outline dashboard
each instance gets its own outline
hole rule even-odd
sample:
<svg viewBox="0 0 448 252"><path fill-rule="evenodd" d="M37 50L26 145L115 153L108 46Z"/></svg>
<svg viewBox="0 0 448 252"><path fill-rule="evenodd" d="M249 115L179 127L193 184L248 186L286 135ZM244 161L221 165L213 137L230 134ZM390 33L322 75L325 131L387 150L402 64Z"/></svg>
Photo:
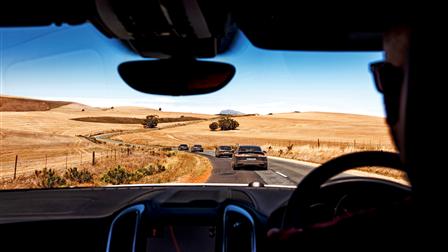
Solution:
<svg viewBox="0 0 448 252"><path fill-rule="evenodd" d="M133 186L93 188L70 188L64 189L1 191L0 196L0 235L3 247L10 247L15 251L62 251L91 251L256 251L258 246L262 246L262 241L255 238L264 236L269 215L287 201L294 189L288 188L233 186L175 186Z"/></svg>
<svg viewBox="0 0 448 252"><path fill-rule="evenodd" d="M0 235L3 247L11 247L13 251L205 251L266 251L267 244L266 233L270 227L280 227L287 202L295 188L281 187L217 186L209 184L190 186L171 185L167 186L123 186L96 188L71 188L55 190L28 190L4 191L0 193ZM307 220L314 222L330 220L341 213L377 206L408 196L411 189L393 183L374 179L349 179L331 181L322 187L322 192L310 206L312 214L307 216Z"/></svg>

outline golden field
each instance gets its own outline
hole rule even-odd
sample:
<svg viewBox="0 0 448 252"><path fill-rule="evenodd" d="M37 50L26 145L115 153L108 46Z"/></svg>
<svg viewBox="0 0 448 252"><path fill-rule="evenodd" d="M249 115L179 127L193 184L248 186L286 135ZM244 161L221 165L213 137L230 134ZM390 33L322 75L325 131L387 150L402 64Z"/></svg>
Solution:
<svg viewBox="0 0 448 252"><path fill-rule="evenodd" d="M144 118L148 115L155 114L161 117L195 117L207 119L214 116L189 113L180 113L166 112L144 108L131 107L97 108L75 103L66 103L58 102L56 108L53 102L32 100L20 98L0 97L2 108L8 108L7 111L0 111L0 177L9 177L13 176L16 154L18 157L17 174L30 174L36 169L40 169L45 167L57 169L65 168L66 162L68 167L73 166L79 166L81 161L85 162L91 159L92 151L96 152L97 157L106 156L108 151L116 146L95 144L80 136L86 136L106 132L126 130L140 130L143 126L136 124L119 124L86 122L71 120L72 118L87 117L99 117L103 116L114 117L129 117ZM23 112L10 111L15 105L22 110L32 110ZM159 124L161 128L171 126L176 123Z"/></svg>
<svg viewBox="0 0 448 252"><path fill-rule="evenodd" d="M16 156L18 156L17 175L28 175L44 167L62 170L66 167L83 167L84 163L91 162L93 150L98 160L110 158L116 152L124 152L127 144L149 147L153 146L176 146L181 143L194 144L201 144L210 149L217 145L256 144L264 147L270 155L320 163L345 153L362 150L394 150L384 118L349 114L315 112L293 113L282 113L270 115L256 115L235 117L241 126L235 131L210 131L207 125L216 120L216 115L168 112L145 108L131 107L97 108L75 103L61 102L52 102L48 104L43 101L24 99L21 105L20 98L8 99L2 98L1 108L8 108L0 113L1 117L0 134L1 145L0 178L9 178L13 176ZM159 130L145 129L139 124L92 122L70 120L76 118L96 118L103 117L144 119L148 115L154 114L166 118L192 117L202 119L202 121L163 123L158 125ZM110 132L117 132L110 138L119 141L124 145L95 143L82 136L88 136ZM184 173L184 181L205 181L203 174L188 179ZM20 111L11 111L14 106L20 107Z"/></svg>
<svg viewBox="0 0 448 252"><path fill-rule="evenodd" d="M207 146L226 144L232 145L241 144L254 144L267 146L281 146L285 147L292 144L296 146L314 146L318 147L331 146L353 147L367 149L371 148L378 149L393 149L392 144L384 118L368 116L347 114L314 112L307 112L303 113L288 113L260 116L248 116L235 118L240 125L237 131L211 131L207 128L211 121L205 121L194 124L157 131L122 134L112 138L115 139L138 144L177 145L181 143L194 144L198 143Z"/></svg>

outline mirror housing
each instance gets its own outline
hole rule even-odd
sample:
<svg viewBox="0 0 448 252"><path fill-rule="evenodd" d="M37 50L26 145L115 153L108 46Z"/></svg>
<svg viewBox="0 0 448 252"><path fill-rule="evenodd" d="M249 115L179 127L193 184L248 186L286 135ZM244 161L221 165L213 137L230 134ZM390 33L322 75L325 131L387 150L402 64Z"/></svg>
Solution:
<svg viewBox="0 0 448 252"><path fill-rule="evenodd" d="M233 77L236 71L232 65L225 63L206 61L200 61L193 59L181 59L171 58L167 59L125 62L119 65L118 70L121 77L129 86L138 91L151 94L178 96L187 95L207 94L219 90L228 84Z"/></svg>

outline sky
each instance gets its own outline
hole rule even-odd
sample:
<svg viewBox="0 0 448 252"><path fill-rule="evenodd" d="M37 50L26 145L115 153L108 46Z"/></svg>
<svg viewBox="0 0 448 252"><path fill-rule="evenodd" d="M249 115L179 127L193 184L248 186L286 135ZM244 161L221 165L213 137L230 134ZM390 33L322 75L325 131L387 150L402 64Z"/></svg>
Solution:
<svg viewBox="0 0 448 252"><path fill-rule="evenodd" d="M235 77L226 87L212 94L177 97L144 94L134 90L122 81L117 71L118 65L125 61L143 59L114 40L106 37L89 24L79 26L45 27L20 29L14 28L0 28L0 94L54 100L72 101L99 107L122 106L136 106L154 108L161 108L165 111L191 112L215 114L225 109L231 109L247 113L258 113L262 114L298 111L322 111L384 116L383 107L380 94L375 90L372 78L368 70L368 63L383 59L383 54L379 52L359 53L300 52L294 51L273 51L256 48L240 33L237 37L232 50L213 59L213 60L232 64L237 68Z"/></svg>

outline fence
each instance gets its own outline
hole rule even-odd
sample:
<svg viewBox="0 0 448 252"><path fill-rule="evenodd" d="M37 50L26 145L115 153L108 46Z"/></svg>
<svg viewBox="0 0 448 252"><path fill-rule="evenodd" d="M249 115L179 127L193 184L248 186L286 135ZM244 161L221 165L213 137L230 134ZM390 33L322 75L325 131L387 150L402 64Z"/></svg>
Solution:
<svg viewBox="0 0 448 252"><path fill-rule="evenodd" d="M108 161L115 161L115 163L119 163L125 158L138 153L143 154L150 150L146 149L133 147L126 147L125 148L93 149L80 151L76 153L72 153L68 152L64 153L55 153L51 154L35 153L21 153L5 156L3 156L0 165L0 179L5 178L11 178L15 179L20 175L28 175L33 174L35 170L39 170L45 168L60 170L62 170L73 167L94 166L101 162Z"/></svg>

